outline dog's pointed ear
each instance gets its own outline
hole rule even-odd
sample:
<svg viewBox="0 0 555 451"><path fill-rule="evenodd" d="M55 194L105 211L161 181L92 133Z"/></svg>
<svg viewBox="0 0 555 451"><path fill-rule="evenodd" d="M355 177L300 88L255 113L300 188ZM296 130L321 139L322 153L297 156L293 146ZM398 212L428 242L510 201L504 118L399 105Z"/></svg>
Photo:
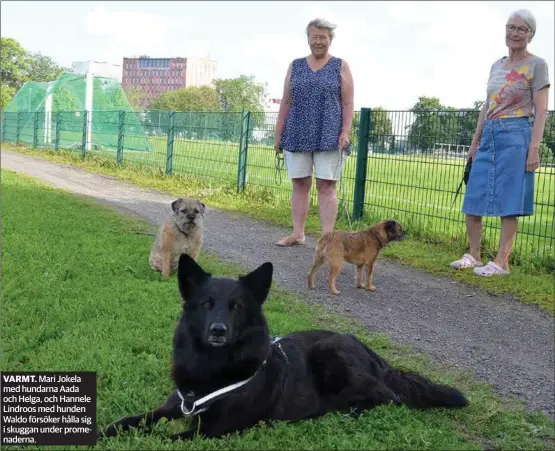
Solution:
<svg viewBox="0 0 555 451"><path fill-rule="evenodd" d="M396 228L397 224L396 221L392 220L387 220L385 223L385 228L387 232L393 235L396 233Z"/></svg>
<svg viewBox="0 0 555 451"><path fill-rule="evenodd" d="M262 305L265 301L271 287L273 272L273 265L269 261L261 265L255 270L244 276L239 277L240 282L252 293L257 301Z"/></svg>
<svg viewBox="0 0 555 451"><path fill-rule="evenodd" d="M207 279L211 277L211 274L204 271L189 254L183 253L180 257L178 265L177 277L179 289L182 297L186 303L194 293Z"/></svg>

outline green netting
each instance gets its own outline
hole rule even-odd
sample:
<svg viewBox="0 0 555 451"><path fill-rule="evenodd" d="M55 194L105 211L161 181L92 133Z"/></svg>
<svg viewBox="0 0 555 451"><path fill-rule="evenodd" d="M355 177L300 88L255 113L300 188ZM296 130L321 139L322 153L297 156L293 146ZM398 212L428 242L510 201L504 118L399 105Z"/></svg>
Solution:
<svg viewBox="0 0 555 451"><path fill-rule="evenodd" d="M7 136L18 136L20 141L32 143L34 130L38 128L43 145L51 145L57 132L64 147L74 147L78 148L82 146L84 129L84 115L86 96L86 75L64 73L57 80L50 82L27 82L20 89L4 110L7 113L26 113L20 115L18 124L14 120L5 123ZM88 112L90 127L91 150L117 149L118 141L118 132L120 125L125 128L124 136L132 141L134 151L154 151L139 118L130 105L118 81L113 79L94 76L93 81L93 96L92 111ZM51 95L51 113L47 113L47 98ZM119 116L124 111L124 117Z"/></svg>

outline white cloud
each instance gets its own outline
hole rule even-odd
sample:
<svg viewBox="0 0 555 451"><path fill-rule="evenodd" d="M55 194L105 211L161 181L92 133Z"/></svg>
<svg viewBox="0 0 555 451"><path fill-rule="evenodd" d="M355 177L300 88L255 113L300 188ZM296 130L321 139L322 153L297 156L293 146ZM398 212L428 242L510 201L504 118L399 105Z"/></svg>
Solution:
<svg viewBox="0 0 555 451"><path fill-rule="evenodd" d="M165 56L160 54L165 45L167 35L176 25L175 21L163 16L155 14L135 11L109 11L101 4L88 13L85 20L85 27L88 35L106 38L109 42L109 47L104 49L103 58L111 61L120 63L123 56L146 54Z"/></svg>
<svg viewBox="0 0 555 451"><path fill-rule="evenodd" d="M412 24L415 25L425 23L426 21L425 7L423 7L422 3L418 3L410 1L392 1L385 4L385 9L392 18L404 26Z"/></svg>

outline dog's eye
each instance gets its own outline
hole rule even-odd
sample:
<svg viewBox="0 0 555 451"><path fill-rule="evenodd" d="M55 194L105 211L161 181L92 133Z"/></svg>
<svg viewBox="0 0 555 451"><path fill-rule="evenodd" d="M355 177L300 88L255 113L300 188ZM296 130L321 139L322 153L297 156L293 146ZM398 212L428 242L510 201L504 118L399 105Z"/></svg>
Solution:
<svg viewBox="0 0 555 451"><path fill-rule="evenodd" d="M241 304L236 301L231 301L229 305L229 310L231 311L240 309L242 306Z"/></svg>
<svg viewBox="0 0 555 451"><path fill-rule="evenodd" d="M199 210L198 209L194 209L194 213L197 214L199 214Z"/></svg>
<svg viewBox="0 0 555 451"><path fill-rule="evenodd" d="M204 309L208 310L212 309L213 305L213 302L209 299L210 300L203 301L201 304L201 305Z"/></svg>

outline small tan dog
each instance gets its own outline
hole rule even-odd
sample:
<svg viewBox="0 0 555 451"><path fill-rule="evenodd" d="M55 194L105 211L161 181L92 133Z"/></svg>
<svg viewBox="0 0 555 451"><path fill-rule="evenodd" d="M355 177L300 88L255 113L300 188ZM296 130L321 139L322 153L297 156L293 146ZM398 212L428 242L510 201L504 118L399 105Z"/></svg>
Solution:
<svg viewBox="0 0 555 451"><path fill-rule="evenodd" d="M196 261L198 257L203 243L204 225L204 217L205 205L198 199L180 198L171 203L173 213L169 215L165 223L161 226L151 249L149 261L151 268L156 271L160 271L164 279L169 278L171 272L176 270L179 259L182 253L187 253Z"/></svg>
<svg viewBox="0 0 555 451"><path fill-rule="evenodd" d="M356 265L356 282L358 288L364 288L362 269L366 267L366 281L368 290L375 291L377 287L372 284L374 264L381 250L391 241L399 241L405 238L405 234L400 224L393 220L384 220L363 231L355 232L346 232L336 231L324 234L318 241L313 262L308 278L308 288L313 290L315 275L319 268L327 261L329 265L329 275L328 282L330 292L335 295L340 293L336 287L335 282L344 261Z"/></svg>

